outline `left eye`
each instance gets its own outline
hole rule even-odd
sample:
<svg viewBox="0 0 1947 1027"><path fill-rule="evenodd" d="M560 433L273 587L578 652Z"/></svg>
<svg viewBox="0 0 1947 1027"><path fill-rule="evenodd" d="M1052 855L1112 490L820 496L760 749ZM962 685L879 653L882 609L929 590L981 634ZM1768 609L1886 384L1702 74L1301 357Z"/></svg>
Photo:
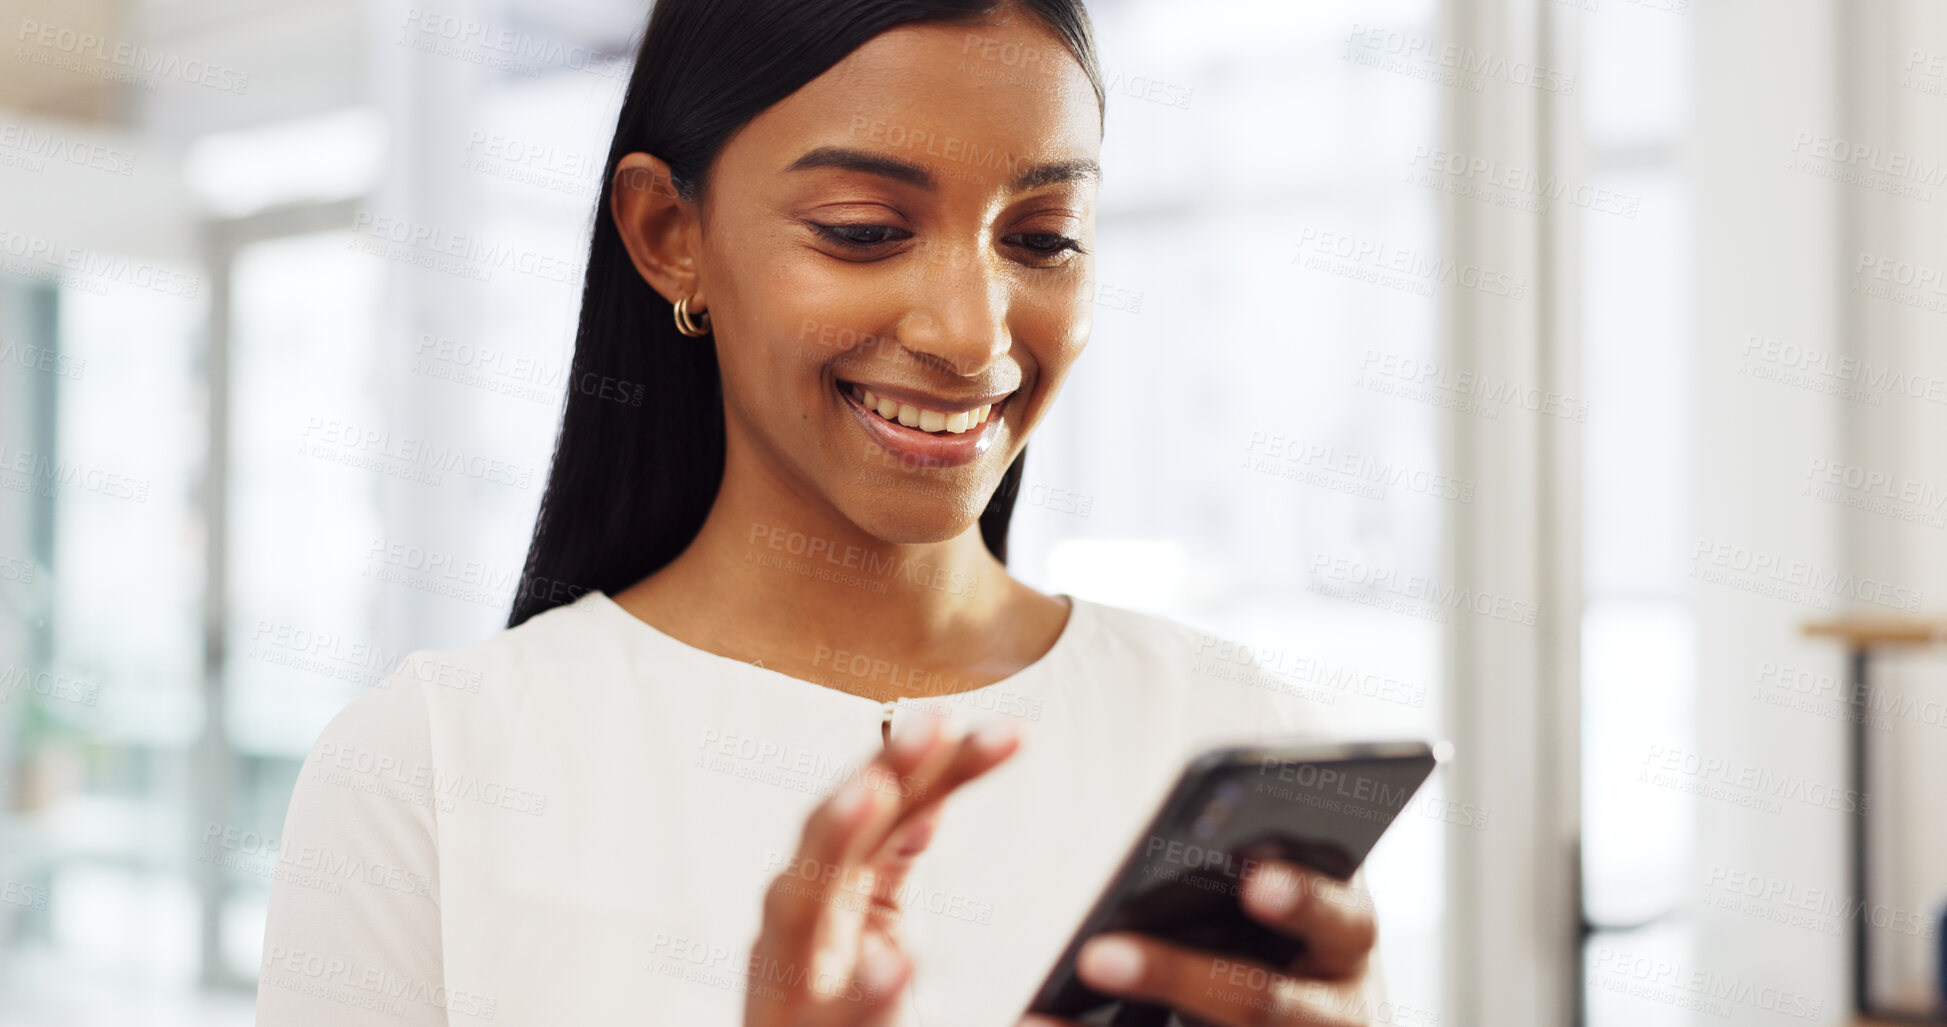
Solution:
<svg viewBox="0 0 1947 1027"><path fill-rule="evenodd" d="M1051 255L1068 250L1081 251L1077 240L1055 233L1038 232L1040 233L1019 233L1006 237L1005 241L1025 248L1042 255Z"/></svg>

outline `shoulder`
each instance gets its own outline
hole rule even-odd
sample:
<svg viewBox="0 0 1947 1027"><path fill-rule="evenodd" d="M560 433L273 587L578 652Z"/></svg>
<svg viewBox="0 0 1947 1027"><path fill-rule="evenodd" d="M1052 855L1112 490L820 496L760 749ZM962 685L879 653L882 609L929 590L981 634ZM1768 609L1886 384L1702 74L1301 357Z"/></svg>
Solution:
<svg viewBox="0 0 1947 1027"><path fill-rule="evenodd" d="M1252 648L1222 630L1154 613L1075 597L1077 616L1085 617L1085 637L1077 642L1091 660L1102 659L1119 674L1112 686L1120 692L1147 693L1141 699L1178 710L1187 720L1227 725L1243 722L1261 732L1328 733L1330 722L1324 707L1261 665Z"/></svg>
<svg viewBox="0 0 1947 1027"><path fill-rule="evenodd" d="M550 609L478 641L452 649L414 649L372 689L348 703L325 727L311 751L310 762L346 761L361 751L382 750L399 760L427 761L437 740L483 730L492 735L491 724L517 718L539 692L610 676L593 672L607 663L620 663L612 624L608 623L596 593L574 603Z"/></svg>
<svg viewBox="0 0 1947 1027"><path fill-rule="evenodd" d="M1072 596L1075 607L1071 616L1081 618L1086 639L1093 647L1147 659L1162 657L1178 662L1189 661L1223 642L1217 633L1158 614Z"/></svg>

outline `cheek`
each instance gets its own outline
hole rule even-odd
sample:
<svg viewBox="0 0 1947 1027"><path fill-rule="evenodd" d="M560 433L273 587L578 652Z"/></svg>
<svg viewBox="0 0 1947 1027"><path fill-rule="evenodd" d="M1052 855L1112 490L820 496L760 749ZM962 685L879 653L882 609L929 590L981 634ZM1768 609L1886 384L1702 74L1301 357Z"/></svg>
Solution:
<svg viewBox="0 0 1947 1027"><path fill-rule="evenodd" d="M718 356L728 390L791 412L791 420L797 421L807 398L822 387L820 369L834 356L855 344L858 334L841 314L858 309L845 292L817 271L811 253L765 233L723 234L721 251L735 252L735 259L721 258L711 263L716 299L731 314L720 326Z"/></svg>
<svg viewBox="0 0 1947 1027"><path fill-rule="evenodd" d="M762 269L740 285L748 294L759 298L753 309L763 312L751 327L766 334L763 343L779 363L792 365L805 376L816 376L824 365L850 351L879 345L887 340L874 333L890 330L902 309L898 290L889 283L883 267L875 264L848 264L830 259L795 242L768 240L767 260L751 261L748 266Z"/></svg>
<svg viewBox="0 0 1947 1027"><path fill-rule="evenodd" d="M1059 290L1048 290L1025 305L1024 314L1016 319L1017 335L1034 364L1037 376L1051 385L1059 382L1085 348L1091 333L1093 317L1092 286L1085 284Z"/></svg>

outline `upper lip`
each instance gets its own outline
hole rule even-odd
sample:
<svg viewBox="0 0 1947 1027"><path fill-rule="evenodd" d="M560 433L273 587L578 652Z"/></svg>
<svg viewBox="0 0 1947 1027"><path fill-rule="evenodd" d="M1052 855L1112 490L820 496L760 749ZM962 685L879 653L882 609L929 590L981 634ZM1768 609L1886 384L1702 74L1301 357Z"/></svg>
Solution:
<svg viewBox="0 0 1947 1027"><path fill-rule="evenodd" d="M948 414L974 410L983 405L1000 403L1016 390L1008 390L983 396L952 398L901 387L843 379L838 380L843 385L852 386L920 408Z"/></svg>

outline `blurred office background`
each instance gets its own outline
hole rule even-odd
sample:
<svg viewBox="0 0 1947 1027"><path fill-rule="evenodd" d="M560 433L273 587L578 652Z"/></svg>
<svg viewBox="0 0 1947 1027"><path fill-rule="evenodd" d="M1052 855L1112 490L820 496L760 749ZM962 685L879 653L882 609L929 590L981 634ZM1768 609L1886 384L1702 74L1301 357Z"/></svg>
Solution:
<svg viewBox="0 0 1947 1027"><path fill-rule="evenodd" d="M1012 563L1034 585L1154 610L1248 642L1268 678L1358 733L1450 738L1458 755L1373 854L1392 1024L1851 1024L1858 1004L1917 1015L1938 1004L1947 674L1926 647L1947 597L1947 11L1926 1L1692 0L1094 0L1109 99L1093 345L1031 450ZM0 1022L26 1025L247 1023L283 812L302 757L325 720L414 649L464 646L504 624L552 448L598 176L648 0L0 0L0 792ZM1858 631L1805 635L1806 624L1848 617L1887 642L1854 660Z"/></svg>

